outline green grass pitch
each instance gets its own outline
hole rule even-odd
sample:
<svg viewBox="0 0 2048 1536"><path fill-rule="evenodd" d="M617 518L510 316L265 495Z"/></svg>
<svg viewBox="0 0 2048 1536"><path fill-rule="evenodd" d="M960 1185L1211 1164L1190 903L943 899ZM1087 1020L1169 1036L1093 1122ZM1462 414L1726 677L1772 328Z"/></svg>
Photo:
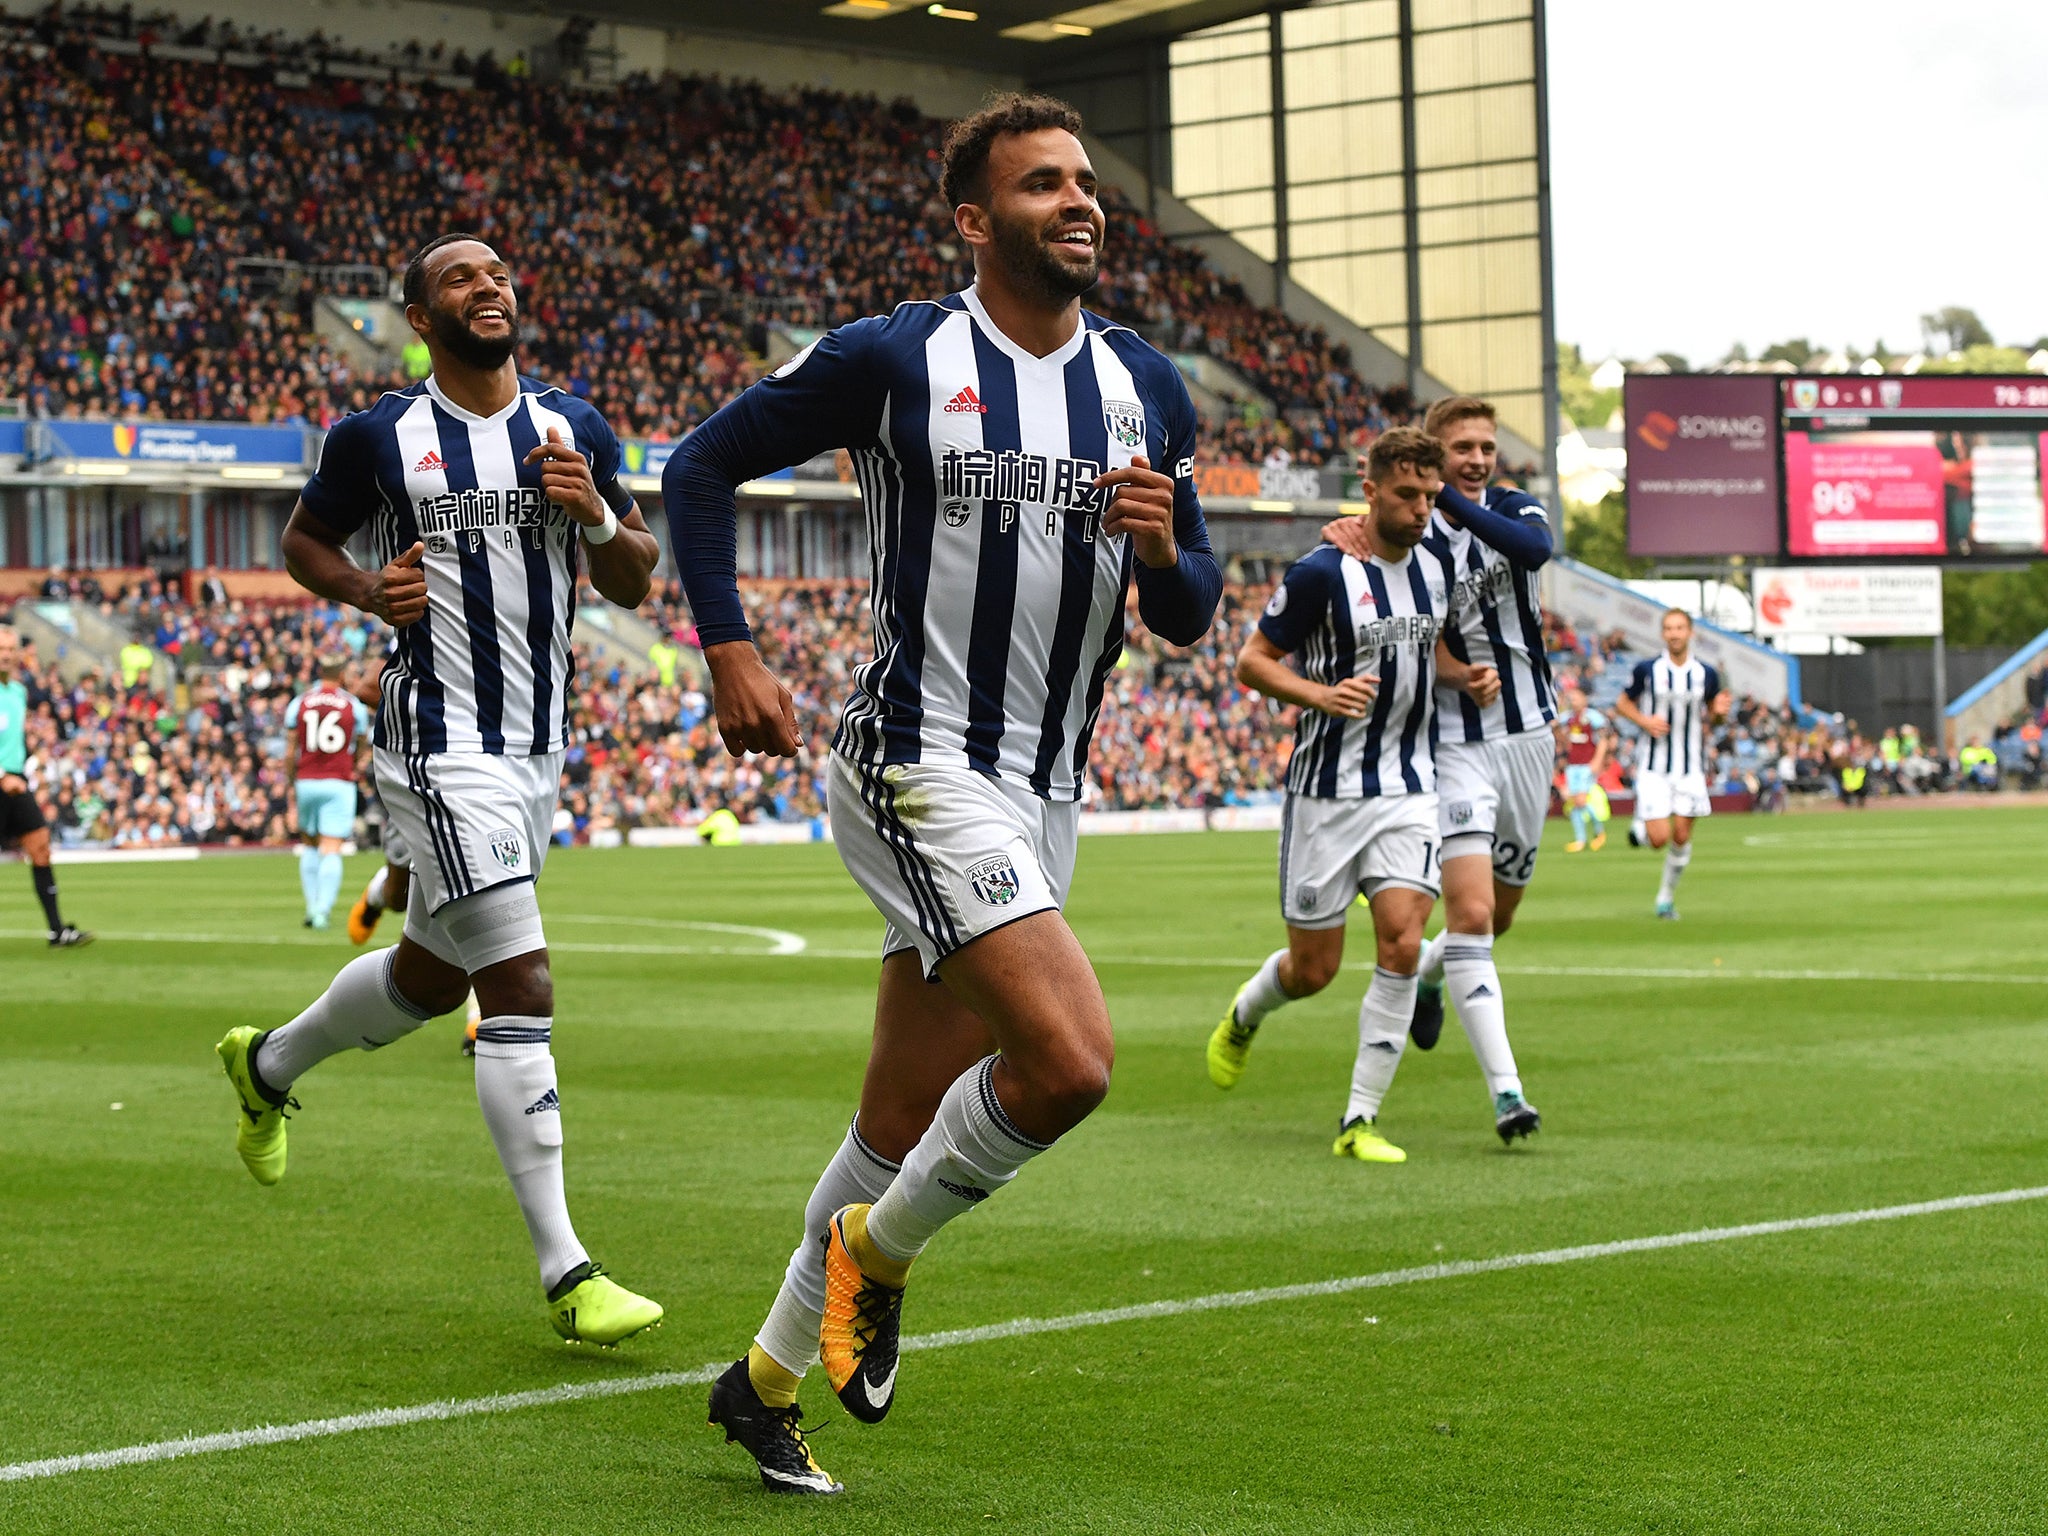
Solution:
<svg viewBox="0 0 2048 1536"><path fill-rule="evenodd" d="M806 1393L819 1459L850 1486L841 1501L769 1499L745 1457L704 1426L704 1388L689 1386L0 1485L0 1532L1348 1532L2010 1531L2033 1525L2043 1498L2046 1200L964 1345L908 1357L888 1424L854 1425L814 1375ZM556 853L543 888L559 983L558 1039L573 1211L594 1255L669 1308L666 1327L609 1355L560 1345L545 1326L526 1237L479 1118L452 1019L379 1054L338 1058L302 1082L286 1182L261 1190L235 1159L230 1093L209 1048L228 1027L290 1017L350 954L345 938L300 931L296 866L281 857L66 869L66 909L108 936L83 953L44 951L24 871L0 867L0 1156L0 1464L369 1410L699 1367L743 1350L779 1278L811 1180L842 1134L863 1066L880 924L826 847ZM1547 1127L1531 1146L1503 1151L1463 1036L1406 1059L1382 1118L1411 1161L1371 1168L1331 1157L1369 952L1357 923L1351 965L1330 992L1271 1020L1235 1093L1207 1084L1201 1047L1234 988L1279 938L1270 834L1086 840L1070 915L1101 971L1120 1035L1116 1082L1106 1107L987 1207L948 1229L918 1267L905 1312L911 1333L2048 1183L2048 965L2040 957L2048 812L1985 810L1717 820L1703 827L1675 927L1650 920L1657 860L1623 846L1567 858L1553 839L1518 927L1501 945L1515 1046ZM768 941L698 923L788 929L807 953L750 956Z"/></svg>

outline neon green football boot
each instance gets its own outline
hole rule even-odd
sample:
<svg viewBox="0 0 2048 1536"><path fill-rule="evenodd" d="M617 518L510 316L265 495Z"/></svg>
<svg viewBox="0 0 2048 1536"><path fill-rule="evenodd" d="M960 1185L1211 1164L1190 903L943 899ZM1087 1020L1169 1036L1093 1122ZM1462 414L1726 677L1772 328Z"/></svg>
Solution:
<svg viewBox="0 0 2048 1536"><path fill-rule="evenodd" d="M1212 1033L1208 1042L1206 1054L1208 1075L1215 1086L1226 1090L1232 1088L1242 1075L1247 1064L1249 1051L1258 1026L1242 1024L1238 1019L1235 999Z"/></svg>
<svg viewBox="0 0 2048 1536"><path fill-rule="evenodd" d="M607 1276L601 1266L588 1261L573 1268L554 1288L548 1299L549 1320L557 1334L565 1340L611 1347L626 1338L660 1324L665 1313L660 1304L621 1287Z"/></svg>
<svg viewBox="0 0 2048 1536"><path fill-rule="evenodd" d="M1336 1156L1354 1158L1362 1161L1393 1164L1405 1162L1407 1155L1404 1150L1392 1144L1379 1134L1374 1120L1359 1117L1346 1122L1332 1147Z"/></svg>
<svg viewBox="0 0 2048 1536"><path fill-rule="evenodd" d="M274 1102L259 1086L251 1064L256 1050L268 1032L247 1025L232 1030L215 1047L237 1096L239 1113L236 1150L258 1184L275 1186L284 1175L287 1157L286 1108L298 1108L296 1101L287 1097Z"/></svg>

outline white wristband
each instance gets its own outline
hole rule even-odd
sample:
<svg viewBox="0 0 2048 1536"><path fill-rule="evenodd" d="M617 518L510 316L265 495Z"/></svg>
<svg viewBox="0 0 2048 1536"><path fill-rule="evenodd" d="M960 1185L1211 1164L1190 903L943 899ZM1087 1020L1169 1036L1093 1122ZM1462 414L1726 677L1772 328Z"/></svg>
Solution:
<svg viewBox="0 0 2048 1536"><path fill-rule="evenodd" d="M611 507L606 506L604 516L604 522L594 527L585 524L582 528L582 538L588 545L602 545L612 540L616 535L620 527L620 521Z"/></svg>

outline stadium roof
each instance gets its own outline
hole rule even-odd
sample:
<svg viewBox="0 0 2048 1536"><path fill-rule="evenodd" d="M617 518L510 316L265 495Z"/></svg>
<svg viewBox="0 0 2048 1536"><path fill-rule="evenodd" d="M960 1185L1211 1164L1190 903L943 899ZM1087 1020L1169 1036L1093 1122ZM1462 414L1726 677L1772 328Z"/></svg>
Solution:
<svg viewBox="0 0 2048 1536"><path fill-rule="evenodd" d="M922 57L995 73L1028 77L1067 63L1091 48L1115 47L1172 37L1271 8L1271 0L963 0L934 5L925 0L747 0L738 6L731 0L571 0L560 8L611 22L718 31L790 42L870 50Z"/></svg>

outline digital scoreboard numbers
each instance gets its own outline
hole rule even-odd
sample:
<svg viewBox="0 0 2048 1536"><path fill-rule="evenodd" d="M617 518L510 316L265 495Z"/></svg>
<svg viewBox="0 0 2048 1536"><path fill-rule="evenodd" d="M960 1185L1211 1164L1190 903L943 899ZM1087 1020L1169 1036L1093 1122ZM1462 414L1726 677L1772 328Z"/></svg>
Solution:
<svg viewBox="0 0 2048 1536"><path fill-rule="evenodd" d="M1917 557L1931 559L2038 555L2048 548L2048 512L2044 512L2044 441L2048 441L2048 381L1980 376L1865 377L1852 375L1781 380L1786 552L1796 558Z"/></svg>

